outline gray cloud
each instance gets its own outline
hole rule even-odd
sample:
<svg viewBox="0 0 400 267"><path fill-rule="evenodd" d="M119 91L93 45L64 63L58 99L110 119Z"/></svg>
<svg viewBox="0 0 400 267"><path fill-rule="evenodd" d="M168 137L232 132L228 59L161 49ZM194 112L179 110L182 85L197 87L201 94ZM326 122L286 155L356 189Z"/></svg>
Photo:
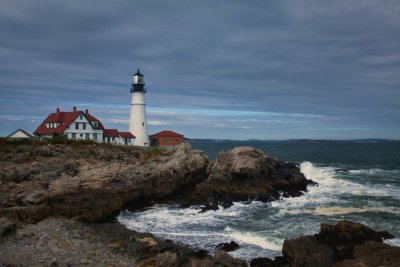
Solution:
<svg viewBox="0 0 400 267"><path fill-rule="evenodd" d="M137 67L141 68L147 82L149 120L153 121L152 132L169 127L192 137L245 138L281 139L286 138L351 138L372 137L399 138L400 128L400 5L397 1L315 1L255 1L248 3L241 1L112 1L0 1L0 115L0 134L6 135L17 126L15 118L23 119L19 127L32 131L38 122L30 117L44 117L58 106L69 110L74 104L83 109L90 108L97 117L105 119L108 127L124 128L129 110L129 89L130 77ZM231 110L286 114L316 114L322 117L293 118L289 116L252 118L255 114L233 119L225 113ZM205 116L198 114L166 115L174 108L204 110L220 110L222 115ZM161 109L166 111L165 115L154 114Z"/></svg>

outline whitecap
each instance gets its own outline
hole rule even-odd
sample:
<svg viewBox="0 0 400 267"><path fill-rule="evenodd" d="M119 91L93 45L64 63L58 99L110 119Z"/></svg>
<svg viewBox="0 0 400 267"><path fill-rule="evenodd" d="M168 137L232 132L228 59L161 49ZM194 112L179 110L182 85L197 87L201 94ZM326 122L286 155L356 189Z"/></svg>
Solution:
<svg viewBox="0 0 400 267"><path fill-rule="evenodd" d="M225 231L229 237L230 237L238 242L254 245L262 248L278 252L281 251L284 240L282 239L271 237L267 237L262 234L262 233L247 231L237 231L230 227L225 227Z"/></svg>
<svg viewBox="0 0 400 267"><path fill-rule="evenodd" d="M392 239L386 239L385 238L384 243L388 244L392 246L395 246L400 247L400 238L394 238Z"/></svg>

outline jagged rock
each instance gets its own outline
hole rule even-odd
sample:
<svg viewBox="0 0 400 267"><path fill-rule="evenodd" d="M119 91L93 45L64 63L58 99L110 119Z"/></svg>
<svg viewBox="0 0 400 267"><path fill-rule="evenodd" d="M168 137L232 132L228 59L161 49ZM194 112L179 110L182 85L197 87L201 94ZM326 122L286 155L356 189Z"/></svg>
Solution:
<svg viewBox="0 0 400 267"><path fill-rule="evenodd" d="M287 163L265 155L262 151L251 147L237 147L227 152L220 152L217 159L211 162L208 166L207 173L208 175L207 180L197 185L195 193L192 197L197 200L201 199L205 200L212 198L211 203L206 204L203 210L215 209L220 205L228 206L232 204L232 201L244 201L255 198L264 201L268 201L279 197L280 191L284 192L288 196L297 196L302 194L301 192L306 190L307 185L314 183L310 180L306 179L296 164L291 163Z"/></svg>
<svg viewBox="0 0 400 267"><path fill-rule="evenodd" d="M26 147L27 153L31 150L31 158L21 163L16 163L11 149L10 156L4 161L0 162L0 179L3 184L0 188L0 215L7 214L24 222L33 222L41 219L50 214L66 216L88 221L101 221L116 214L125 206L142 207L151 201L160 200L170 197L184 195L185 190L193 188L195 184L204 179L208 160L201 152L192 150L188 145L183 144L172 152L151 153L146 162L138 163L138 157L144 153L141 149L107 146L81 145L77 143L70 146L64 145L46 145Z"/></svg>
<svg viewBox="0 0 400 267"><path fill-rule="evenodd" d="M285 240L282 249L283 259L277 257L271 266L284 266L286 261L291 266L334 266L338 267L359 266L400 266L400 248L391 246L381 242L385 237L393 237L389 232L377 232L361 224L348 221L340 221L335 225L321 224L320 233L310 236L305 236L294 239Z"/></svg>
<svg viewBox="0 0 400 267"><path fill-rule="evenodd" d="M244 266L242 267L248 266L246 262L242 260L234 258L231 256L225 251L218 249L214 251L214 260L220 263L224 266L238 266L236 267Z"/></svg>
<svg viewBox="0 0 400 267"><path fill-rule="evenodd" d="M371 241L382 242L383 239L381 234L361 224L348 221L344 220L337 223L336 225L322 224L321 225L320 233L315 235L315 237L319 242L328 245L332 249L333 253L333 258L334 262L346 259L352 258L354 252L353 250L356 245L362 244L367 241Z"/></svg>
<svg viewBox="0 0 400 267"><path fill-rule="evenodd" d="M333 253L329 246L320 244L317 241L314 236L305 236L294 239L289 240L285 240L283 245L282 252L284 256L292 266L311 266L328 267L332 266L333 261L332 259Z"/></svg>
<svg viewBox="0 0 400 267"><path fill-rule="evenodd" d="M232 241L229 243L221 243L216 246L216 249L220 249L228 252L233 251L239 248L239 246L236 242Z"/></svg>
<svg viewBox="0 0 400 267"><path fill-rule="evenodd" d="M335 264L334 267L339 267L362 266L388 266L395 267L400 266L400 247L395 247L384 243L380 243L375 241L368 241L363 244L355 246L354 249L354 259L341 261Z"/></svg>

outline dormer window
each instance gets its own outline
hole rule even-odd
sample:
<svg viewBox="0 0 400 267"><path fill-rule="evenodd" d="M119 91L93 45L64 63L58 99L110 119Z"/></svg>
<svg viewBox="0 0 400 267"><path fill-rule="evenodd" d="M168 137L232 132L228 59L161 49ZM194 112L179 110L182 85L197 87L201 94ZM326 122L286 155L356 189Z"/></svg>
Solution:
<svg viewBox="0 0 400 267"><path fill-rule="evenodd" d="M98 127L98 123L95 121L94 120L93 125L94 127Z"/></svg>

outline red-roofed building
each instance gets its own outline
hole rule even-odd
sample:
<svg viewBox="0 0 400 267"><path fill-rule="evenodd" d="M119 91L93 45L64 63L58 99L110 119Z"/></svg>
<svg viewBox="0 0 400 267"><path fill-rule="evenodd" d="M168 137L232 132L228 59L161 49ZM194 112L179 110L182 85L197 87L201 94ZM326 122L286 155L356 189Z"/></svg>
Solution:
<svg viewBox="0 0 400 267"><path fill-rule="evenodd" d="M152 146L172 146L184 143L184 136L175 132L166 130L167 131L162 131L157 133L150 136L150 141Z"/></svg>
<svg viewBox="0 0 400 267"><path fill-rule="evenodd" d="M127 145L133 145L133 141L135 138L135 136L130 132L119 132L120 142L120 144Z"/></svg>
<svg viewBox="0 0 400 267"><path fill-rule="evenodd" d="M76 107L73 107L73 110L69 112L62 112L58 107L55 113L51 113L34 132L34 136L42 138L50 138L59 135L63 135L72 140L92 140L99 143L103 142L107 143L125 145L133 145L133 140L135 137L129 132L120 132L116 129L105 129L102 123L97 118L90 114L86 108L85 112L76 110Z"/></svg>
<svg viewBox="0 0 400 267"><path fill-rule="evenodd" d="M89 113L88 109L85 112L81 111L77 111L76 107L73 107L73 110L68 112L62 112L58 107L55 113L51 113L41 124L34 132L34 135L38 137L45 138L53 137L57 135L63 135L72 140L92 140L96 142L103 142L103 131L104 127L100 121Z"/></svg>
<svg viewBox="0 0 400 267"><path fill-rule="evenodd" d="M104 129L103 132L103 139L105 143L118 144L119 142L119 134L117 129Z"/></svg>
<svg viewBox="0 0 400 267"><path fill-rule="evenodd" d="M133 145L133 140L135 137L132 133L128 132L120 132L116 129L104 129L103 134L105 143L117 144L124 145Z"/></svg>

